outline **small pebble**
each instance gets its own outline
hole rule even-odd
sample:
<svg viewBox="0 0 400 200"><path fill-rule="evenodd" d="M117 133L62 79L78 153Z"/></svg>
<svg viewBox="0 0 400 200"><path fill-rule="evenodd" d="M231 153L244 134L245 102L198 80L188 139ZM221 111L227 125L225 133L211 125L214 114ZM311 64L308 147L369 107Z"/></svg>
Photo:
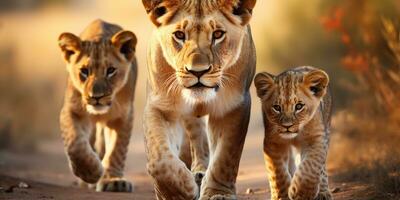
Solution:
<svg viewBox="0 0 400 200"><path fill-rule="evenodd" d="M254 194L254 193L253 189L249 188L246 190L246 194Z"/></svg>
<svg viewBox="0 0 400 200"><path fill-rule="evenodd" d="M30 186L28 184L24 182L20 182L18 185L19 188L29 188Z"/></svg>

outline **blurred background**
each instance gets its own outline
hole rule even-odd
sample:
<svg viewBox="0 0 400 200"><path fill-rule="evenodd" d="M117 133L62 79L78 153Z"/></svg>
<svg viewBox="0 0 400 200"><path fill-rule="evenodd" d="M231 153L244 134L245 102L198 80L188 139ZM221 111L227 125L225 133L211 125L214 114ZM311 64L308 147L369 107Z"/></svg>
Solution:
<svg viewBox="0 0 400 200"><path fill-rule="evenodd" d="M290 67L306 65L311 65L325 69L330 76L335 105L332 126L332 133L328 164L328 168L334 182L340 183L355 181L369 188L376 188L368 196L372 199L380 197L396 199L400 198L400 110L400 0L310 0L306 1L288 0L279 1L267 0L258 0L251 23L257 51L257 71L266 71L277 74ZM99 18L109 22L116 23L136 34L138 38L137 56L139 65L139 74L135 103L135 127L132 139L127 168L127 174L135 180L140 174L146 182L144 146L143 141L142 116L145 101L146 69L146 52L148 39L153 27L148 19L140 1L130 0L107 1L85 0L0 0L0 170L9 175L57 184L57 180L66 179L73 181L73 177L69 172L60 136L58 117L62 103L67 74L57 43L58 34L66 31L78 34L93 20ZM262 155L263 128L258 98L253 94L252 118L241 164L238 182L242 190L251 187L267 188L267 184ZM43 173L43 167L49 170Z"/></svg>

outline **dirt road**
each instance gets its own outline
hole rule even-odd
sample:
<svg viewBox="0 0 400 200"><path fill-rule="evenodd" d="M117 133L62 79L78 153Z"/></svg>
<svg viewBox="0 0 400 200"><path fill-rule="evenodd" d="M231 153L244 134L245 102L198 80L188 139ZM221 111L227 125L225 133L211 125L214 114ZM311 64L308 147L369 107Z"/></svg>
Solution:
<svg viewBox="0 0 400 200"><path fill-rule="evenodd" d="M155 199L151 181L145 170L145 159L143 143L140 136L136 136L131 144L127 162L126 171L127 179L133 181L135 189L134 193L127 194L117 193L98 193L85 189L81 189L77 186L76 181L69 170L61 141L57 140L49 141L41 143L35 153L20 153L0 151L0 199L66 199L70 200L87 199L96 199L100 200L113 199ZM269 193L267 180L262 157L260 136L256 134L252 134L246 141L245 147L242 158L237 181L237 191L239 195L239 199L269 199ZM334 196L336 200L365 199L371 189L367 186L356 182L348 183L339 183L332 181L331 188L335 188ZM12 189L9 188L17 185L22 182L26 183L30 188L20 188L16 187ZM249 194L246 192L249 188L253 191Z"/></svg>

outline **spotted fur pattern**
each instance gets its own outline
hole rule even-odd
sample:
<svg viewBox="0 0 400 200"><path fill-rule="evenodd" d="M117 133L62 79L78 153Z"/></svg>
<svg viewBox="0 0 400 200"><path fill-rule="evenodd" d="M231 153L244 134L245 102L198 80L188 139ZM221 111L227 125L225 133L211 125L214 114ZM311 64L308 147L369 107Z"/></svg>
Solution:
<svg viewBox="0 0 400 200"><path fill-rule="evenodd" d="M264 157L269 179L271 194L271 199L276 200L286 199L295 200L310 200L319 199L329 200L333 198L328 187L328 179L326 171L326 161L329 139L330 118L331 108L331 97L328 91L328 86L329 80L328 76L324 71L311 67L299 67L287 71L277 76L272 75L264 72L256 75L255 84L257 88L257 93L261 100L265 128L264 151ZM300 154L301 160L297 170L294 162L293 157L297 152Z"/></svg>
<svg viewBox="0 0 400 200"><path fill-rule="evenodd" d="M133 102L137 71L136 62L134 56L134 48L136 44L136 37L131 31L124 31L119 26L96 20L87 27L80 37L76 36L71 33L62 33L59 38L59 44L67 65L68 77L68 82L65 94L64 103L60 116L60 122L63 140L71 168L74 174L84 182L95 185L97 191L129 192L133 190L132 184L123 178L123 171L133 123Z"/></svg>

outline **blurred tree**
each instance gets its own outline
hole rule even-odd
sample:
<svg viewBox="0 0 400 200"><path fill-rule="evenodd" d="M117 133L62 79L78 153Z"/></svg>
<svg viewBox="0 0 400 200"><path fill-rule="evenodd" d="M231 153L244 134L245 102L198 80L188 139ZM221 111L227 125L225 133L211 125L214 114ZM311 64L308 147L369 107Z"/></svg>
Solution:
<svg viewBox="0 0 400 200"><path fill-rule="evenodd" d="M400 92L400 36L395 24L390 20L384 18L397 19L399 10L394 1L381 1L379 2L371 0L343 0L338 2L328 4L328 14L321 17L320 21L323 27L329 32L339 33L342 44L346 49L341 60L341 65L346 69L352 72L358 79L360 84L366 85L370 92L374 94L376 102L372 107L379 111L383 111L391 113L395 113L399 104ZM383 110L378 108L384 108Z"/></svg>

